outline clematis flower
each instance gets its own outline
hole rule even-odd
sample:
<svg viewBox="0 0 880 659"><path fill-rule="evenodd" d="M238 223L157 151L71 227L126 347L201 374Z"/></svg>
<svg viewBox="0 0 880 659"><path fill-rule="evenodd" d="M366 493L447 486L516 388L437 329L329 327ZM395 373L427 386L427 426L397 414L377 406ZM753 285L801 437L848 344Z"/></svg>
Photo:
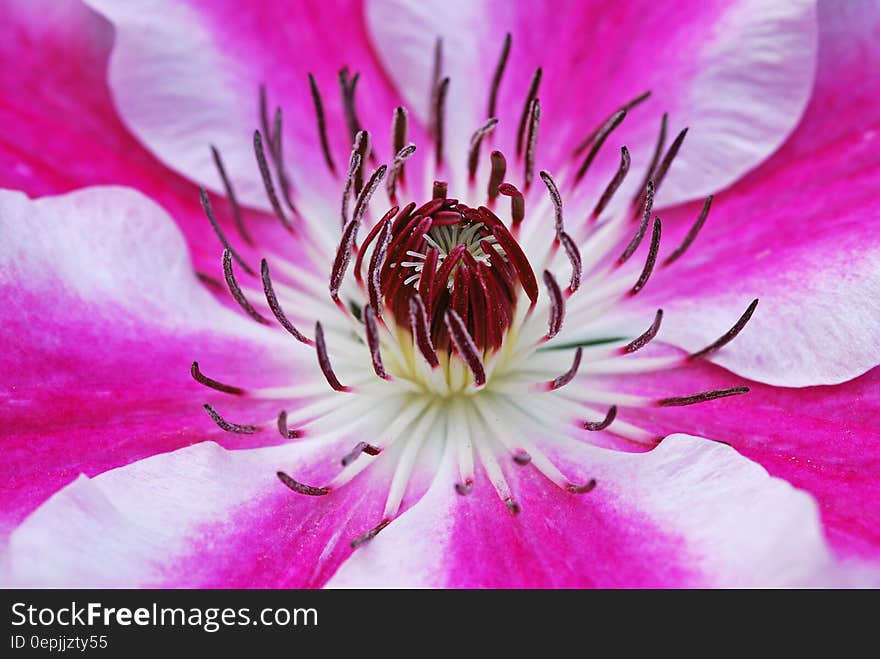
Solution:
<svg viewBox="0 0 880 659"><path fill-rule="evenodd" d="M2 97L0 274L9 347L4 353L3 583L34 585L265 586L765 586L871 582L880 544L877 480L878 275L872 221L877 221L878 11L871 3L722 1L672 9L652 3L337 3L115 2L6 3L12 37L3 43Z"/></svg>

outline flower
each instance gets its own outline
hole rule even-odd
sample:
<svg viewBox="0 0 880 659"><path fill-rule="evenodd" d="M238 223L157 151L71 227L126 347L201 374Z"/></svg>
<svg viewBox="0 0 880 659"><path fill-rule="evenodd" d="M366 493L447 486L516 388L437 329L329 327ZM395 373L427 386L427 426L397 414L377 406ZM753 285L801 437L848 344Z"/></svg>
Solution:
<svg viewBox="0 0 880 659"><path fill-rule="evenodd" d="M2 134L3 185L36 194L59 193L84 184L128 184L155 198L179 223L204 286L193 277L184 242L158 206L128 189L101 187L30 201L19 193L3 192L3 277L16 349L4 358L11 381L4 582L36 584L545 586L550 585L789 585L843 578L832 559L876 559L876 433L866 422L876 405L877 276L868 221L878 213L874 196L876 88L841 94L851 80L865 80L878 55L869 45L879 21L869 6L819 7L818 69L813 80L816 14L812 3L723 3L684 15L649 5L635 9L517 5L505 16L488 5L376 3L251 9L157 1L130 6L90 1L111 24L77 3L11 6L17 27L8 47L40 73L4 80L11 130ZM196 187L170 170L212 183L235 204L203 194L201 216ZM655 147L658 132L689 124L692 131ZM102 74L114 38L109 77L118 117ZM660 53L633 34L662 35ZM339 98L326 92L343 64ZM685 202L720 190L717 201ZM57 109L80 120L71 129ZM263 114L255 90L264 81Z"/></svg>

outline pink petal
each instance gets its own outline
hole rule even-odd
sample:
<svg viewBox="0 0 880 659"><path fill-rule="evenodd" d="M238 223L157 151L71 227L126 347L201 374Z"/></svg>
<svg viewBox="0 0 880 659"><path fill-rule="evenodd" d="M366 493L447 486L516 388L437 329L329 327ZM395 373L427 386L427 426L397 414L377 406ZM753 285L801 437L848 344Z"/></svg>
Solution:
<svg viewBox="0 0 880 659"><path fill-rule="evenodd" d="M204 372L235 385L271 384L289 364L276 357L280 350L271 332L259 330L220 307L195 278L182 236L159 208L136 192L119 188L96 188L30 202L22 193L0 191L0 224L4 238L0 246L0 294L3 304L4 349L0 353L4 421L0 434L5 458L0 483L4 504L0 524L1 537L53 492L82 473L90 475L157 453L216 436L231 447L281 441L277 431L259 435L223 434L201 407L212 401L229 417L247 424L277 415L275 407L243 405L238 397L218 394L197 384L189 374L191 362L198 359Z"/></svg>
<svg viewBox="0 0 880 659"><path fill-rule="evenodd" d="M633 183L640 177L652 155L662 112L669 111L671 132L690 125L687 142L663 187L661 202L671 205L727 186L771 154L791 131L806 105L813 79L816 42L814 2L765 3L758 0L722 0L675 6L657 2L609 3L582 1L535 3L381 0L368 3L367 19L381 58L420 119L427 120L434 41L443 37L443 76L450 76L448 131L453 141L452 163L463 166L469 137L487 118L490 85L506 32L512 33L512 45L497 104L501 122L495 133L509 160L513 161L515 137L530 80L537 67L544 67L539 95L542 108L538 166L558 171L576 145L621 105L644 92L653 91L650 101L633 110L605 148L608 159L594 165L603 186L617 165L620 144L626 144L633 155Z"/></svg>
<svg viewBox="0 0 880 659"><path fill-rule="evenodd" d="M523 512L512 516L483 476L478 479L470 496L458 496L442 475L427 496L341 567L329 586L530 587L648 587L773 586L796 584L809 579L829 562L812 500L726 447L695 437L676 435L649 454L628 454L605 451L580 444L566 446L553 457L579 483L595 477L599 483L591 493L576 495L561 490L530 468L509 469Z"/></svg>
<svg viewBox="0 0 880 659"><path fill-rule="evenodd" d="M772 474L812 494L818 502L824 528L833 547L841 556L877 560L880 556L880 486L876 477L880 470L880 432L876 427L876 418L880 411L880 368L846 384L795 389L778 388L742 380L711 364L693 364L689 367L668 372L610 378L596 385L612 387L620 392L659 397L680 395L745 384L751 388L748 394L687 407L622 410L621 418L638 424L661 436L671 432L688 432L729 443L747 457L760 463ZM674 440L668 437L663 444Z"/></svg>
<svg viewBox="0 0 880 659"><path fill-rule="evenodd" d="M222 190L208 147L213 143L221 149L242 201L256 207L268 207L254 158L251 133L261 126L258 109L258 90L261 83L267 86L270 116L280 104L285 116L284 147L293 184L299 195L325 212L335 210L352 141L346 128L337 73L344 65L361 77L356 98L358 115L364 127L371 131L379 160L386 161L392 157L388 141L393 111L400 101L375 59L363 23L360 2L261 2L257 3L153 0L149 2L123 3L91 0L87 3L108 18L116 29L116 40L110 68L110 81L119 110L128 126L169 167L195 180L207 182L214 190ZM324 163L307 74L312 72L322 93L330 143L339 177L333 177Z"/></svg>
<svg viewBox="0 0 880 659"><path fill-rule="evenodd" d="M822 6L819 66L815 92L802 123L787 144L760 169L729 190L718 195L706 225L689 251L675 265L661 269L639 303L653 309L659 304L667 310L662 336L688 349L698 350L725 331L755 296L762 300L746 331L712 359L749 378L784 386L843 383L878 364L877 346L880 341L880 245L876 228L880 218L877 190L880 183L880 117L875 100L880 96L880 80L875 74L880 66L880 9L874 2ZM698 213L697 204L672 210L664 215L664 249L672 250Z"/></svg>

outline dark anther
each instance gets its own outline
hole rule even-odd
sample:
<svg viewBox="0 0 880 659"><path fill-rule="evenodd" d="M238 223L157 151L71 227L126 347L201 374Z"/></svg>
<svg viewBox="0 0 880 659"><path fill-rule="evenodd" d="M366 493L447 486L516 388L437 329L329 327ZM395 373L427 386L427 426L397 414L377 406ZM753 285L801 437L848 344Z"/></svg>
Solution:
<svg viewBox="0 0 880 659"><path fill-rule="evenodd" d="M580 287L582 272L582 261L579 249L571 237L564 231L558 233L558 238L563 247L570 262L572 270L569 287L569 293L574 293Z"/></svg>
<svg viewBox="0 0 880 659"><path fill-rule="evenodd" d="M445 199L447 195L448 187L447 182L443 181L434 181L432 191L432 199Z"/></svg>
<svg viewBox="0 0 880 659"><path fill-rule="evenodd" d="M502 195L507 196L511 198L511 213L512 225L515 227L523 221L524 217L524 196L515 186L509 183L502 183L498 188L498 192Z"/></svg>
<svg viewBox="0 0 880 659"><path fill-rule="evenodd" d="M740 386L703 392L692 395L679 397L671 397L658 400L657 403L660 406L685 406L704 402L731 396L748 393L750 388L746 386Z"/></svg>
<svg viewBox="0 0 880 659"><path fill-rule="evenodd" d="M341 218L343 228L348 223L348 210L349 198L353 189L357 175L360 170L362 159L361 154L364 144L369 138L367 132L361 131L356 136L352 147L346 179L343 188L341 211ZM354 194L358 194L360 190L358 188Z"/></svg>
<svg viewBox="0 0 880 659"><path fill-rule="evenodd" d="M394 153L399 154L402 149L407 145L408 125L408 113L405 107L399 106L394 109L392 124L392 142ZM401 172L399 177L403 178L403 172Z"/></svg>
<svg viewBox="0 0 880 659"><path fill-rule="evenodd" d="M376 312L377 316L381 316L382 312L381 277L381 270L385 261L392 234L391 230L392 226L391 217L393 217L390 212L386 214L386 219L380 223L382 227L378 235L377 244L373 251L368 268L368 280L367 284L369 303ZM390 209L396 212L397 206Z"/></svg>
<svg viewBox="0 0 880 659"><path fill-rule="evenodd" d="M458 494L462 496L468 495L472 492L473 488L473 482L471 479L467 479L464 483L455 483L455 489Z"/></svg>
<svg viewBox="0 0 880 659"><path fill-rule="evenodd" d="M577 373L581 364L583 351L582 347L578 347L575 352L571 367L564 373L548 383L548 390L555 390L565 386L570 383Z"/></svg>
<svg viewBox="0 0 880 659"><path fill-rule="evenodd" d="M617 406L612 404L602 421L596 422L584 421L582 425L584 429L591 431L600 431L609 427L616 417L617 413Z"/></svg>
<svg viewBox="0 0 880 659"><path fill-rule="evenodd" d="M386 188L389 198L393 203L397 203L396 189L397 179L403 180L405 161L415 153L417 147L413 144L408 144L396 152L392 162L388 177L386 181Z"/></svg>
<svg viewBox="0 0 880 659"><path fill-rule="evenodd" d="M356 237L357 231L360 225L357 220L352 219L345 227L334 261L331 271L330 284L329 288L331 297L334 301L339 302L338 293L341 287L344 276L350 261Z"/></svg>
<svg viewBox="0 0 880 659"><path fill-rule="evenodd" d="M656 174L652 177L655 185L655 191L659 189L672 162L676 156L683 142L688 131L687 127L678 134L666 153L657 169Z"/></svg>
<svg viewBox="0 0 880 659"><path fill-rule="evenodd" d="M308 73L308 78L315 111L319 137L323 154L326 164L332 173L336 175L336 168L329 145L328 140L326 126L326 120L321 95L314 77L312 73Z"/></svg>
<svg viewBox="0 0 880 659"><path fill-rule="evenodd" d="M613 196L628 173L631 162L631 156L626 146L621 146L621 161L618 169L597 203L592 213L592 219L598 218Z"/></svg>
<svg viewBox="0 0 880 659"><path fill-rule="evenodd" d="M583 177L591 165L602 146L608 137L620 124L626 116L627 110L620 110L609 119L607 123L600 128L595 137L592 147L575 175L575 183L579 182Z"/></svg>
<svg viewBox="0 0 880 659"><path fill-rule="evenodd" d="M538 135L538 130L540 121L541 109L539 98L535 98L532 102L529 114L529 118L526 145L524 165L524 189L527 190L530 188L533 178Z"/></svg>
<svg viewBox="0 0 880 659"><path fill-rule="evenodd" d="M491 169L487 192L487 195L490 202L494 201L497 197L499 193L499 186L503 181L506 174L506 161L504 155L499 151L496 150L491 153Z"/></svg>
<svg viewBox="0 0 880 659"><path fill-rule="evenodd" d="M349 391L349 388L341 384L337 378L332 368L327 350L322 325L317 321L315 329L315 344L319 365L328 383L334 391L344 392Z"/></svg>
<svg viewBox="0 0 880 659"><path fill-rule="evenodd" d="M265 85L261 84L259 87L259 110L262 133L265 135L267 143L270 147L271 151L272 137L268 117L268 110L267 91Z"/></svg>
<svg viewBox="0 0 880 659"><path fill-rule="evenodd" d="M540 176L547 188L554 206L555 214L555 230L557 239L564 230L563 217L563 208L561 195L555 182L549 172L542 170Z"/></svg>
<svg viewBox="0 0 880 659"><path fill-rule="evenodd" d="M524 147L524 140L529 119L531 114L532 102L536 98L542 77L542 69L538 68L533 75L526 97L517 132L517 147L516 152L518 157L522 155Z"/></svg>
<svg viewBox="0 0 880 659"><path fill-rule="evenodd" d="M254 131L253 139L255 154L265 190L273 209L276 215L286 229L293 232L293 228L285 214L282 208L277 195L263 147L262 138L260 131Z"/></svg>
<svg viewBox="0 0 880 659"><path fill-rule="evenodd" d="M384 519L376 526L360 536L351 541L350 545L352 548L356 548L365 543L371 540L379 534L384 528L390 524L391 520L389 519Z"/></svg>
<svg viewBox="0 0 880 659"><path fill-rule="evenodd" d="M409 312L411 330L415 339L417 347L430 366L435 369L439 364L438 357L431 338L430 329L425 306L421 295L417 293L410 300L410 307Z"/></svg>
<svg viewBox="0 0 880 659"><path fill-rule="evenodd" d="M433 113L436 111L437 105L437 101L443 68L443 44L442 37L438 36L435 41L434 46L432 69L430 83L429 107ZM436 113L430 116L429 135L436 137L437 131L437 121L438 117Z"/></svg>
<svg viewBox="0 0 880 659"><path fill-rule="evenodd" d="M450 308L445 313L444 320L451 339L460 356L473 374L475 386L479 387L485 384L486 378L484 366L477 347L460 316L455 310Z"/></svg>
<svg viewBox="0 0 880 659"><path fill-rule="evenodd" d="M653 204L654 196L654 189L653 182L649 180L645 186L644 205L644 209L640 221L639 227L623 253L618 260L618 264L622 265L629 259L639 246L646 232Z"/></svg>
<svg viewBox="0 0 880 659"><path fill-rule="evenodd" d="M390 377L385 370L381 357L379 332L376 314L371 305L368 304L364 309L363 317L364 319L367 342L370 351L372 362L376 375L381 378L388 380Z"/></svg>
<svg viewBox="0 0 880 659"><path fill-rule="evenodd" d="M508 32L505 37L501 53L498 62L496 66L491 85L487 116L492 117L496 116L497 97L502 77L505 70L511 47L511 34Z"/></svg>
<svg viewBox="0 0 880 659"><path fill-rule="evenodd" d="M624 354L634 353L642 348L655 338L660 328L663 316L663 310L658 308L654 319L650 327L641 335L622 348L621 351Z"/></svg>
<svg viewBox="0 0 880 659"><path fill-rule="evenodd" d="M687 234L680 246L673 251L664 261L664 265L669 265L675 261L683 255L693 242L707 219L711 206L714 197L710 195L705 201L701 211L696 221Z"/></svg>
<svg viewBox="0 0 880 659"><path fill-rule="evenodd" d="M287 206L293 213L298 213L292 200L289 179L284 166L283 146L282 109L278 107L275 114L274 123L275 128L274 133L275 138L270 146L273 152L273 159L276 166L276 172L284 201Z"/></svg>
<svg viewBox="0 0 880 659"><path fill-rule="evenodd" d="M640 104L651 96L651 91L646 91L619 107L601 122L597 128L593 130L590 134L581 141L574 150L572 155L575 157L579 156L584 150L592 144L596 137L605 126L621 111L628 111Z"/></svg>
<svg viewBox="0 0 880 659"><path fill-rule="evenodd" d="M436 165L439 166L443 164L443 157L445 126L445 102L448 90L450 80L447 76L439 84L436 96L435 115Z"/></svg>
<svg viewBox="0 0 880 659"><path fill-rule="evenodd" d="M312 345L313 341L302 334L287 317L281 307L276 295L271 281L269 269L266 259L262 259L261 264L261 276L263 285L264 293L271 311L281 325L297 340L308 345Z"/></svg>
<svg viewBox="0 0 880 659"><path fill-rule="evenodd" d="M653 270L658 253L662 227L661 222L659 217L655 216L654 221L651 241L647 258L643 269L636 283L630 291L630 295L635 295L645 286Z"/></svg>
<svg viewBox="0 0 880 659"><path fill-rule="evenodd" d="M531 455L526 452L522 451L517 453L513 455L513 460L517 465L521 466L525 466L531 463L532 460Z"/></svg>
<svg viewBox="0 0 880 659"><path fill-rule="evenodd" d="M210 201L204 188L199 188L200 198L203 209L215 233L218 237L225 250L229 251L231 255L242 268L251 275L255 274L253 270L246 264L238 253L232 247L225 235L220 228L212 209Z"/></svg>
<svg viewBox="0 0 880 659"><path fill-rule="evenodd" d="M644 178L641 184L637 189L638 190L633 200L633 206L640 206L648 183L652 179L665 145L668 118L665 112L662 117L660 130L651 161L645 173Z"/></svg>
<svg viewBox="0 0 880 659"><path fill-rule="evenodd" d="M302 436L302 432L295 429L288 429L287 411L281 411L278 416L277 421L277 427L281 436L288 439L298 438Z"/></svg>
<svg viewBox="0 0 880 659"><path fill-rule="evenodd" d="M356 87L360 77L360 73L356 73L349 81L347 68L343 68L338 73L343 103L343 107L346 123L349 133L349 137L352 141L361 129L360 123L356 113L355 98Z"/></svg>
<svg viewBox="0 0 880 659"><path fill-rule="evenodd" d="M487 120L486 123L475 131L471 138L468 159L468 166L469 180L474 181L479 162L480 149L483 139L495 128L498 123L498 119L493 117Z"/></svg>
<svg viewBox="0 0 880 659"><path fill-rule="evenodd" d="M367 183L360 192L356 200L353 212L353 221L360 222L366 213L368 205L373 195L387 172L387 165L383 164L372 173Z"/></svg>
<svg viewBox="0 0 880 659"><path fill-rule="evenodd" d="M519 504L511 498L506 498L504 502L507 508L512 514L516 515L521 512L521 508Z"/></svg>
<svg viewBox="0 0 880 659"><path fill-rule="evenodd" d="M323 496L329 494L330 490L328 487L317 487L303 484L295 480L283 471L278 471L277 475L280 481L291 490L300 494L311 496Z"/></svg>
<svg viewBox="0 0 880 659"><path fill-rule="evenodd" d="M591 491L596 487L597 483L596 479L592 479L584 485L578 485L570 484L567 486L567 490L572 493L577 494L582 494L587 493Z"/></svg>
<svg viewBox="0 0 880 659"><path fill-rule="evenodd" d="M358 442L351 451L344 456L341 460L342 467L345 467L352 463L362 454L366 454L372 456L376 456L381 453L382 449L364 442Z"/></svg>
<svg viewBox="0 0 880 659"><path fill-rule="evenodd" d="M695 359L703 357L718 350L730 342L739 334L749 321L758 305L759 299L755 298L750 304L743 314L729 330L720 338L706 347L699 351L689 355L689 359Z"/></svg>
<svg viewBox="0 0 880 659"><path fill-rule="evenodd" d="M544 270L543 279L548 292L551 304L548 322L548 331L544 338L546 341L556 336L561 329L565 313L565 300L560 288L555 278L550 271Z"/></svg>
<svg viewBox="0 0 880 659"><path fill-rule="evenodd" d="M229 249L224 249L222 259L222 265L226 282L229 290L234 299L245 312L254 320L262 324L270 324L268 320L256 311L244 295L235 277L232 267L231 253Z"/></svg>
<svg viewBox="0 0 880 659"><path fill-rule="evenodd" d="M191 367L191 375L196 381L203 385L218 391L234 395L242 395L247 392L239 387L227 385L208 377L201 373L198 362L194 361Z"/></svg>
<svg viewBox="0 0 880 659"><path fill-rule="evenodd" d="M253 434L259 430L258 426L250 425L244 425L231 423L223 419L210 404L204 404L203 407L211 418L222 430L233 433L240 434Z"/></svg>
<svg viewBox="0 0 880 659"><path fill-rule="evenodd" d="M212 145L211 148L213 159L219 175L221 179L232 209L234 221L239 234L246 243L252 245L253 242L244 225L243 218L240 206L230 180L225 169L221 156L218 149Z"/></svg>

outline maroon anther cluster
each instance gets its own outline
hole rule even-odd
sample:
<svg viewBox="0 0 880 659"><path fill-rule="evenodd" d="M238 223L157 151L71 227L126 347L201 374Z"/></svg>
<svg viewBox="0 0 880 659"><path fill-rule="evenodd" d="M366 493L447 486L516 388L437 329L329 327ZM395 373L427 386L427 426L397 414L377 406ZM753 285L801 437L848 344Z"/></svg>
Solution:
<svg viewBox="0 0 880 659"><path fill-rule="evenodd" d="M398 324L411 330L421 351L428 354L457 345L454 334L459 328L459 319L479 351L496 350L501 346L505 333L513 321L519 285L534 305L537 299L538 287L536 277L524 253L513 235L499 218L487 207L469 208L455 199L442 196L416 208L415 202L408 204L395 215L385 217L373 228L359 251L354 271L360 280L363 276L362 262L369 246L376 242L367 272L371 308L388 308ZM457 244L444 255L427 237L432 228L457 226L462 230L479 225L468 244ZM422 262L420 273L402 263ZM450 309L458 316L451 327L446 315ZM477 259L467 245L480 247L482 252ZM418 278L408 282L416 273Z"/></svg>

